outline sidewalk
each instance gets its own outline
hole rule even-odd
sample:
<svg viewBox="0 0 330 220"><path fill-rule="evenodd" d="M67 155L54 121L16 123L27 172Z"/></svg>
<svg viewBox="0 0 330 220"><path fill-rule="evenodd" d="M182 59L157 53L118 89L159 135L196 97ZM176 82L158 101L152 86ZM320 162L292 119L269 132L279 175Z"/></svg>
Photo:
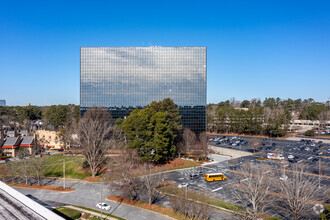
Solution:
<svg viewBox="0 0 330 220"><path fill-rule="evenodd" d="M91 211L84 209L69 205L67 206L63 206L71 209L73 209L86 213L93 214L91 215L95 216L101 217L101 214L96 212ZM109 216L107 217L105 216L109 213L104 212L106 213L102 214L102 219L117 220L116 218L110 217Z"/></svg>

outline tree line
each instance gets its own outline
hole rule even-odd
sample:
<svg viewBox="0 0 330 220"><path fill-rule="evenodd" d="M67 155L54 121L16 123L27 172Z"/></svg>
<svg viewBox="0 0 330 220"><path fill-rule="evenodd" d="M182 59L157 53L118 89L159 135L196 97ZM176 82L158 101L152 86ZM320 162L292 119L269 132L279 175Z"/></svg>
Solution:
<svg viewBox="0 0 330 220"><path fill-rule="evenodd" d="M322 103L316 102L312 99L307 99L303 100L299 99L295 100L290 99L282 100L279 98L267 98L262 102L257 99L238 101L233 98L232 99L221 102L217 104L207 104L207 115L208 131L222 133L233 133L257 135L262 134L272 137L280 137L285 135L293 115L299 115L299 119L316 120L325 121L330 119L330 102Z"/></svg>
<svg viewBox="0 0 330 220"><path fill-rule="evenodd" d="M68 105L62 105L40 106L0 106L0 127L5 126L11 129L14 129L18 123L20 127L27 129L32 126L32 122L39 120L42 120L43 124L42 127L45 128L50 125L53 129L57 130L66 126L74 120L79 120L80 114L80 105L74 105L70 104Z"/></svg>

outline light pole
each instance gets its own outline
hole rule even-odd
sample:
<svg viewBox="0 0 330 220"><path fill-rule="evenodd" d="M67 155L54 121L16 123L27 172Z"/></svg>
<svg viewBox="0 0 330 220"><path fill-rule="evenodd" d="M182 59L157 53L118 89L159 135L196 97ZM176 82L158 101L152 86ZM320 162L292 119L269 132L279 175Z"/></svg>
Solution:
<svg viewBox="0 0 330 220"><path fill-rule="evenodd" d="M100 175L100 182L101 180L100 185L100 202L102 206L102 178ZM102 207L101 209L101 220L102 218Z"/></svg>
<svg viewBox="0 0 330 220"><path fill-rule="evenodd" d="M321 175L320 177L321 173L321 158L320 156L319 163L319 190L321 188L320 185L320 181Z"/></svg>
<svg viewBox="0 0 330 220"><path fill-rule="evenodd" d="M65 157L63 153L63 189L65 190L66 187L65 182Z"/></svg>

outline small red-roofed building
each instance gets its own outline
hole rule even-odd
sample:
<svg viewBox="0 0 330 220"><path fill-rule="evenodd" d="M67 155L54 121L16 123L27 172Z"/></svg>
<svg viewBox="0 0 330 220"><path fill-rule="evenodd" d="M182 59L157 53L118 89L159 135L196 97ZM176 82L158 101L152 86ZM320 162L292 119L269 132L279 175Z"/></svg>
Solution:
<svg viewBox="0 0 330 220"><path fill-rule="evenodd" d="M7 156L17 157L16 156L21 140L21 137L7 137L2 147L2 152Z"/></svg>
<svg viewBox="0 0 330 220"><path fill-rule="evenodd" d="M33 150L35 146L35 140L33 136L23 136L19 146L21 148L26 148L29 152L31 155L33 152Z"/></svg>

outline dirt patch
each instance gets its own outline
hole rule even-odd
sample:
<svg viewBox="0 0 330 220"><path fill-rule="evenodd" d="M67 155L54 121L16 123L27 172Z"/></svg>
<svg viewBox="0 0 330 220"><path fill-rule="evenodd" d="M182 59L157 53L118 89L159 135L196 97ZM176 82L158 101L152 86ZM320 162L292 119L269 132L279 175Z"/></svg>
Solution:
<svg viewBox="0 0 330 220"><path fill-rule="evenodd" d="M90 169L88 168L83 169L80 165L79 167L77 167L74 171L77 173L86 174L90 174L91 175Z"/></svg>
<svg viewBox="0 0 330 220"><path fill-rule="evenodd" d="M9 183L8 185L15 187L29 188L32 189L47 190L61 192L71 192L75 190L74 188L65 188L64 190L62 186L46 185L29 184L21 183Z"/></svg>
<svg viewBox="0 0 330 220"><path fill-rule="evenodd" d="M197 162L191 161L189 161L178 158L176 158L173 160L168 162L168 163L160 165L157 165L154 169L154 171L159 172L159 171L168 170L175 168L178 168L190 165L200 166L198 165L202 164Z"/></svg>
<svg viewBox="0 0 330 220"><path fill-rule="evenodd" d="M83 179L84 181L93 182L91 183L95 182L99 182L100 181L100 177L99 176L93 177L89 176L91 177L87 177Z"/></svg>

